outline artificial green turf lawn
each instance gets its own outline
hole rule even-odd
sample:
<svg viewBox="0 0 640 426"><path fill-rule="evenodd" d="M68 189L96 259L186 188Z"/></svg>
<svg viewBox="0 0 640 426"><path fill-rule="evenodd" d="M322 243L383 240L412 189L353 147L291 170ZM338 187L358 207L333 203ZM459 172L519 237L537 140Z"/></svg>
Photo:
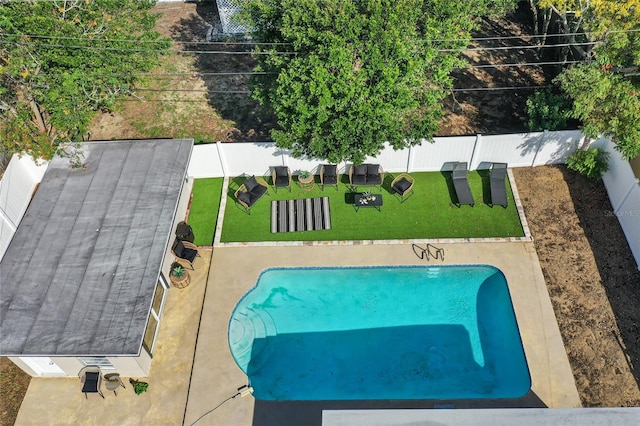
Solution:
<svg viewBox="0 0 640 426"><path fill-rule="evenodd" d="M223 182L223 178L211 178L207 179L195 179L192 192L193 196L191 203L188 220L189 225L192 227L195 238L194 244L201 246L210 246L212 245L221 199Z"/></svg>
<svg viewBox="0 0 640 426"><path fill-rule="evenodd" d="M470 171L468 177L476 203L474 207L464 205L459 208L452 203L450 173L433 172L411 173L415 180L414 195L402 204L389 191L393 175L386 173L382 191L374 188L372 192L382 194L384 203L380 212L374 208L360 208L357 213L352 205L353 196L349 193L347 177L343 175L337 192L334 187L328 187L322 192L317 184L313 191L301 191L294 180L291 193L286 189L279 189L276 194L272 188L252 207L250 216L234 200L233 193L247 178L241 177L231 179L230 183L221 239L222 242L339 240L418 239L441 238L519 237L524 235L511 191L508 185L508 208L497 206L493 208L486 204L490 200L488 172ZM330 202L332 230L277 233L270 233L270 204L271 200L306 198L329 196ZM199 197L210 198L212 193L194 185L193 205ZM215 227L215 218L209 228ZM361 186L360 191L371 188Z"/></svg>

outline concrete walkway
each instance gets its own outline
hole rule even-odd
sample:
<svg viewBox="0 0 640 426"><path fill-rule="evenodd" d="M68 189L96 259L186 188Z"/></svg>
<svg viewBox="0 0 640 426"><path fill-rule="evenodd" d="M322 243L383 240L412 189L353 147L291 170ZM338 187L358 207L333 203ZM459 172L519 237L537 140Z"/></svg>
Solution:
<svg viewBox="0 0 640 426"><path fill-rule="evenodd" d="M289 425L321 425L322 410L333 409L385 408L378 404L304 403L265 403L250 396L230 399L248 380L232 359L228 346L227 331L229 317L239 298L254 285L261 271L269 267L286 266L322 266L397 265L427 264L415 256L409 244L369 245L320 245L261 247L219 247L214 250L209 264L209 252L203 252L202 262L197 264L190 287L180 290L171 288L168 295L149 379L149 391L139 396L134 394L129 383L115 395L105 392L105 400L94 394L85 399L78 379L33 379L18 415L16 425L65 425L70 424L95 425L190 425L201 417L197 425L246 426ZM532 390L526 397L508 401L455 401L455 408L505 407L580 407L580 402L533 244L525 242L501 242L497 243L453 243L440 245L445 251L445 264L490 264L502 269L508 281L532 379ZM414 408L432 408L438 401L424 401L416 404ZM438 259L431 264L442 264Z"/></svg>

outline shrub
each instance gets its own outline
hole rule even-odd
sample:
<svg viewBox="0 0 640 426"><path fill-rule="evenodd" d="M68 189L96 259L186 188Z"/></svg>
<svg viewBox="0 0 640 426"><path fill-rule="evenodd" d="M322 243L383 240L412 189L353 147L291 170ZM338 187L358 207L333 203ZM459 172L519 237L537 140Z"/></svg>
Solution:
<svg viewBox="0 0 640 426"><path fill-rule="evenodd" d="M133 387L134 392L138 395L139 395L147 391L148 387L148 383L132 379L130 379L130 382Z"/></svg>
<svg viewBox="0 0 640 426"><path fill-rule="evenodd" d="M586 150L575 150L566 160L566 164L568 168L578 172L592 179L600 179L603 173L608 170L608 163L609 153L600 148L593 148L593 147Z"/></svg>
<svg viewBox="0 0 640 426"><path fill-rule="evenodd" d="M528 129L532 131L553 130L562 130L566 125L569 111L571 108L571 102L562 96L555 94L551 90L537 91L526 100L526 112L528 117L527 124Z"/></svg>

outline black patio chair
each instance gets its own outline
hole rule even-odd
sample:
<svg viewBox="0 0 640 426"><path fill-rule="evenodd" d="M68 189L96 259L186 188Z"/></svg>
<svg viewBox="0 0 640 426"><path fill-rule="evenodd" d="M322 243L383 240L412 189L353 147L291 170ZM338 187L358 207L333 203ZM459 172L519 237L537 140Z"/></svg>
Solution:
<svg viewBox="0 0 640 426"><path fill-rule="evenodd" d="M80 370L79 375L82 385L83 383L82 391L85 395L85 399L88 399L87 393L97 393L104 399L101 389L102 375L100 368L96 366L85 366Z"/></svg>
<svg viewBox="0 0 640 426"><path fill-rule="evenodd" d="M335 186L336 190L338 190L338 179L337 166L335 165L323 164L320 169L320 176L321 190L324 190L324 186Z"/></svg>
<svg viewBox="0 0 640 426"><path fill-rule="evenodd" d="M181 239L176 238L173 244L172 249L173 253L179 261L181 260L188 263L190 269L194 270L193 264L195 260L199 255L197 248L195 245L187 241L179 240Z"/></svg>
<svg viewBox="0 0 640 426"><path fill-rule="evenodd" d="M244 207L246 213L250 215L250 208L266 193L268 193L268 186L264 179L255 176L251 176L235 191L234 196L237 202Z"/></svg>
<svg viewBox="0 0 640 426"><path fill-rule="evenodd" d="M288 167L284 166L274 166L272 172L272 180L276 193L278 187L284 187L288 188L289 192L291 192L291 173Z"/></svg>
<svg viewBox="0 0 640 426"><path fill-rule="evenodd" d="M500 205L506 208L508 203L507 198L506 185L507 163L492 163L490 178L491 206L496 205Z"/></svg>
<svg viewBox="0 0 640 426"><path fill-rule="evenodd" d="M185 222L182 221L177 224L175 234L178 239L192 243L193 243L195 237L193 233L192 227Z"/></svg>
<svg viewBox="0 0 640 426"><path fill-rule="evenodd" d="M415 180L412 176L407 173L402 173L394 178L391 184L391 189L393 190L394 194L400 201L402 203L408 199L414 193L413 189Z"/></svg>
<svg viewBox="0 0 640 426"><path fill-rule="evenodd" d="M460 207L464 204L470 205L473 207L475 203L468 181L467 176L468 171L466 162L456 162L452 172L452 178L457 200L457 206Z"/></svg>

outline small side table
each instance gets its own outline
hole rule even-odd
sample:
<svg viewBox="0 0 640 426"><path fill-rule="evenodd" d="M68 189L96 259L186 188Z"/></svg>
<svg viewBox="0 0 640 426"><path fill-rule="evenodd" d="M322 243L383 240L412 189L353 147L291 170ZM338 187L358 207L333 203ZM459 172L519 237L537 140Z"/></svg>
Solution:
<svg viewBox="0 0 640 426"><path fill-rule="evenodd" d="M305 178L298 176L298 182L301 189L305 191L310 191L315 188L315 177L313 174L309 174L309 176Z"/></svg>

